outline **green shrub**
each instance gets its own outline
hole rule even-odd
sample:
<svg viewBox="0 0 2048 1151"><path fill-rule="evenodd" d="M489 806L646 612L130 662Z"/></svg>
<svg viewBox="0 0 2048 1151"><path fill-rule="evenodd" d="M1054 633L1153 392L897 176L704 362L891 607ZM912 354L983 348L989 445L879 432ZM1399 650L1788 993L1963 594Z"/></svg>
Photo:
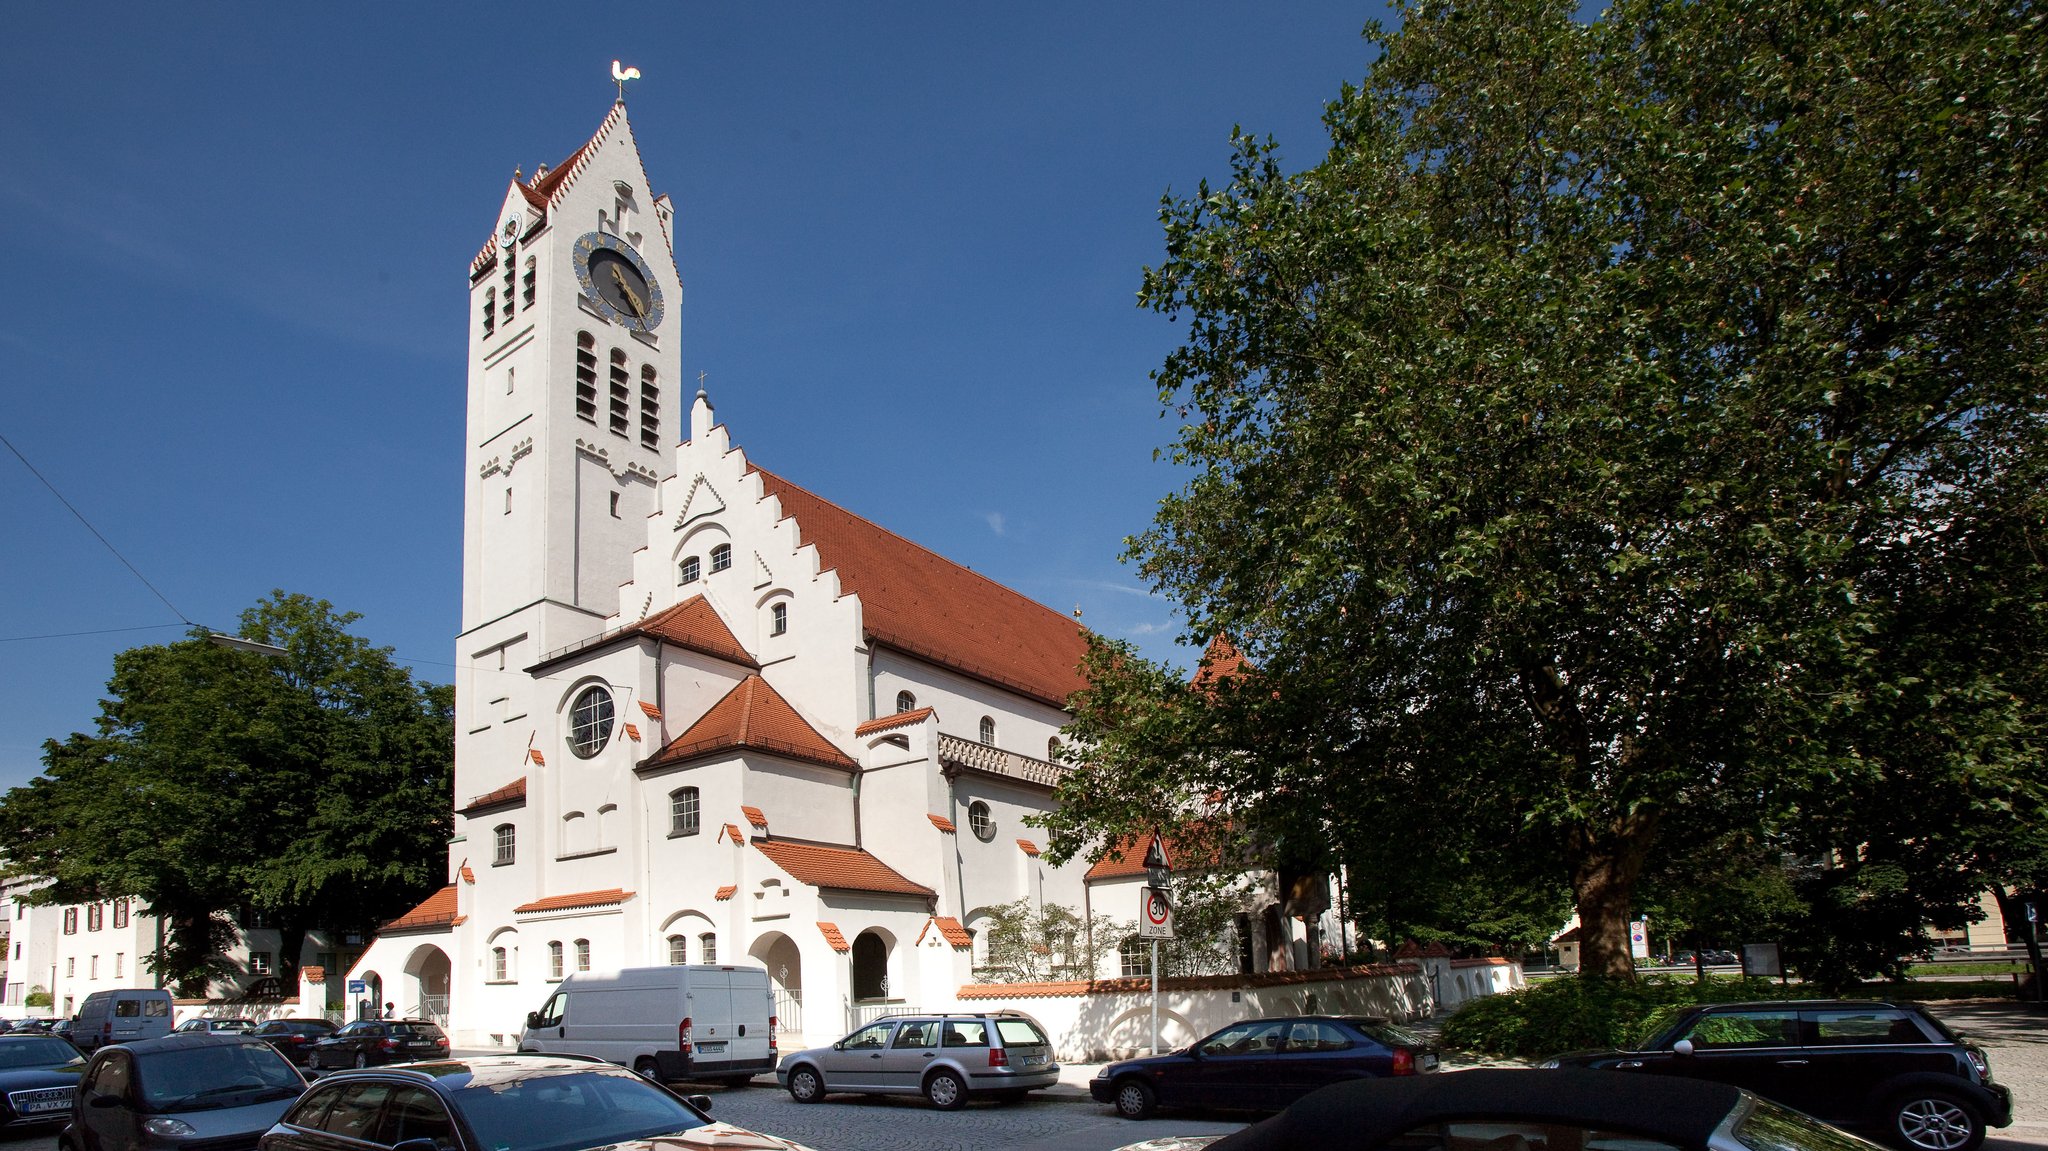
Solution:
<svg viewBox="0 0 2048 1151"><path fill-rule="evenodd" d="M1710 979L1705 985L1688 978L1649 976L1630 981L1593 976L1554 977L1514 992L1471 1000L1446 1020L1441 1035L1446 1046L1498 1056L1535 1059L1575 1049L1631 1046L1652 1016L1693 1003L1811 997L1811 989L1756 979Z"/></svg>
<svg viewBox="0 0 2048 1151"><path fill-rule="evenodd" d="M47 1007L52 1005L53 1000L52 993L38 989L28 992L24 999L24 1006L31 1007Z"/></svg>

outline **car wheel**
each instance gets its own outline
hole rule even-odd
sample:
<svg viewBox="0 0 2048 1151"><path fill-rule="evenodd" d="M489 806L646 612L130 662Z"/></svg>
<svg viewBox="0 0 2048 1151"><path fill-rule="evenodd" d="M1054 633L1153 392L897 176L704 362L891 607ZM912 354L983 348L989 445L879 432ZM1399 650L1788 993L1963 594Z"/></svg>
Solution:
<svg viewBox="0 0 2048 1151"><path fill-rule="evenodd" d="M1125 1118L1136 1120L1147 1118L1157 1109L1156 1093L1149 1085L1136 1078L1124 1078L1117 1086L1114 1102L1117 1112Z"/></svg>
<svg viewBox="0 0 2048 1151"><path fill-rule="evenodd" d="M817 1103L822 1100L824 1093L822 1081L817 1072L809 1066L800 1066L790 1072L787 1083L787 1088L794 1101L803 1104Z"/></svg>
<svg viewBox="0 0 2048 1151"><path fill-rule="evenodd" d="M1913 1151L1974 1151L1986 1137L1985 1124L1977 1109L1964 1100L1942 1091L1913 1091L1898 1097L1893 1106L1892 1131L1901 1145Z"/></svg>
<svg viewBox="0 0 2048 1151"><path fill-rule="evenodd" d="M924 1091L926 1098L936 1109L949 1111L963 1108L967 1101L967 1091L964 1082L952 1071L940 1070L931 1075L926 1081Z"/></svg>
<svg viewBox="0 0 2048 1151"><path fill-rule="evenodd" d="M637 1074L650 1081L660 1082L660 1079L656 1062L651 1056L642 1056L634 1062L632 1069Z"/></svg>
<svg viewBox="0 0 2048 1151"><path fill-rule="evenodd" d="M353 1062L353 1066L359 1069L369 1067L369 1062L367 1054L363 1052L358 1052L354 1055Z"/></svg>

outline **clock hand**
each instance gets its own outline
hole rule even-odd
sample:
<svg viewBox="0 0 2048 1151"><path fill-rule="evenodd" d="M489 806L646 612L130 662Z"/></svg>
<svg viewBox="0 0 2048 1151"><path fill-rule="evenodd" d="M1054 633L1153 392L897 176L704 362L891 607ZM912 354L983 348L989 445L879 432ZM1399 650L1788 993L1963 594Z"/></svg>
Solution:
<svg viewBox="0 0 2048 1151"><path fill-rule="evenodd" d="M637 317L644 318L646 311L645 306L624 278L618 267L615 265L610 268L613 277L631 305Z"/></svg>

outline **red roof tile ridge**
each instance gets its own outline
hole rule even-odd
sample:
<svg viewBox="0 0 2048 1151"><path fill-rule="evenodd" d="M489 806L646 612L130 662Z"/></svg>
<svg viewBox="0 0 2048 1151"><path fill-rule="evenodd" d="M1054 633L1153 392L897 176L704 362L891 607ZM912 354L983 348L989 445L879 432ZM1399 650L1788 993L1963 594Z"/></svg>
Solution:
<svg viewBox="0 0 2048 1151"><path fill-rule="evenodd" d="M631 898L633 893L617 888L612 888L543 898L515 907L515 914L602 906L622 903Z"/></svg>
<svg viewBox="0 0 2048 1151"><path fill-rule="evenodd" d="M465 812L496 804L525 799L527 778L522 776L512 782L474 798L460 810Z"/></svg>
<svg viewBox="0 0 2048 1151"><path fill-rule="evenodd" d="M855 728L855 736L864 736L877 733L901 726L906 726L922 722L934 714L934 709L929 706L873 719L864 722Z"/></svg>

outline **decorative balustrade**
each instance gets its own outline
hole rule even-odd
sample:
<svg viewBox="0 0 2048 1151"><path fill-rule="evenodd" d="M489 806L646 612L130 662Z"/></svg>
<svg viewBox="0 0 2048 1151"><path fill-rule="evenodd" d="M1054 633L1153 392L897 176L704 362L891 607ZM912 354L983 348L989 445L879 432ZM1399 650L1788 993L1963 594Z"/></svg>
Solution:
<svg viewBox="0 0 2048 1151"><path fill-rule="evenodd" d="M1063 765L1011 752L989 745L941 733L938 737L939 756L942 763L951 763L974 770L1000 775L1047 787L1057 786L1069 769Z"/></svg>

